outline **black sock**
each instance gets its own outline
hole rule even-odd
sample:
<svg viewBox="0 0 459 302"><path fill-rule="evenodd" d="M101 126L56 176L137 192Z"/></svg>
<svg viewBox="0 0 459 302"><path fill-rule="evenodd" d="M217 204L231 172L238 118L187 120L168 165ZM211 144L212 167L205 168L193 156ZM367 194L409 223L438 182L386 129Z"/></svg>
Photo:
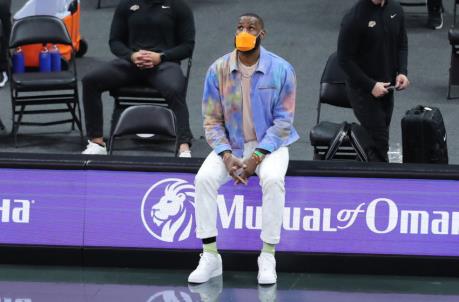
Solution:
<svg viewBox="0 0 459 302"><path fill-rule="evenodd" d="M216 242L216 237L212 237L208 238L202 239L202 243L204 244L208 244Z"/></svg>

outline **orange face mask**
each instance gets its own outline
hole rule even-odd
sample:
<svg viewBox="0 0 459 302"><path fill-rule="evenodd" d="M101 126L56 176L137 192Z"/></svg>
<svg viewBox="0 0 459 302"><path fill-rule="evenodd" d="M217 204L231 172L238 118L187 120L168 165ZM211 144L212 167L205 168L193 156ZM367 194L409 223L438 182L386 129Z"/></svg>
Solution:
<svg viewBox="0 0 459 302"><path fill-rule="evenodd" d="M237 50L245 52L245 51L249 51L255 48L256 44L257 36L251 34L244 31L243 31L236 35L235 43L236 41L236 46Z"/></svg>

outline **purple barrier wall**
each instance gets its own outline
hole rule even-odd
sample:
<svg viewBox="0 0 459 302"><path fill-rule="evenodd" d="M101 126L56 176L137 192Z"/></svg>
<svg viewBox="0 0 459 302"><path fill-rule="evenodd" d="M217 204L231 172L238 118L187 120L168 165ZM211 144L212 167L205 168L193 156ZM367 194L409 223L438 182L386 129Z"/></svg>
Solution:
<svg viewBox="0 0 459 302"><path fill-rule="evenodd" d="M0 242L5 243L109 247L200 249L200 243L195 237L193 174L181 173L102 171L69 171L0 169L0 189L2 193ZM286 178L286 204L281 242L278 247L278 251L451 256L459 256L459 186L456 180L424 180L296 176ZM218 198L219 214L219 248L229 250L257 250L262 246L259 237L261 221L261 196L258 179L253 177L248 186L234 186L231 182L222 187Z"/></svg>

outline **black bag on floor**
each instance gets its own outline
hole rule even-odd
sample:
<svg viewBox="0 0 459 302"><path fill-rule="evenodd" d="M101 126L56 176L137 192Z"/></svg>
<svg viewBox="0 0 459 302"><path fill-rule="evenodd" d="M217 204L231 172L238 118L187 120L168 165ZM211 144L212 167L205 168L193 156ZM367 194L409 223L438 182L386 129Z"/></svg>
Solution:
<svg viewBox="0 0 459 302"><path fill-rule="evenodd" d="M447 139L446 132L443 120L442 115L439 109L434 107L417 106L407 111L401 122L402 131L403 159L403 163L448 163Z"/></svg>

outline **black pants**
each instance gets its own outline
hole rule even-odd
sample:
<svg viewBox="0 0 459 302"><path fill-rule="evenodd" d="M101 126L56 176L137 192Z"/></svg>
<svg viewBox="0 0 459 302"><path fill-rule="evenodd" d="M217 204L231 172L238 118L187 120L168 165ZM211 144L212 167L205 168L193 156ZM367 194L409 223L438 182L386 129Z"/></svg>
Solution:
<svg viewBox="0 0 459 302"><path fill-rule="evenodd" d="M387 153L389 148L389 130L394 104L392 92L380 98L375 98L371 93L367 93L359 89L355 89L346 85L349 99L355 115L362 126L368 133L373 140L375 147L375 152L376 156L372 158L372 160L389 162Z"/></svg>
<svg viewBox="0 0 459 302"><path fill-rule="evenodd" d="M427 0L427 3L428 11L434 11L440 7L442 7L442 0Z"/></svg>
<svg viewBox="0 0 459 302"><path fill-rule="evenodd" d="M165 62L151 69L147 69L141 70L133 64L123 59L116 59L106 63L87 74L82 80L83 88L83 100L85 116L87 134L90 139L99 137L103 137L103 115L101 94L117 87L136 83L150 85L158 89L165 98L169 106L174 112L176 116L178 137L179 144L187 143L191 145L192 135L189 124L189 114L186 102L185 89L185 78L178 63L170 62Z"/></svg>
<svg viewBox="0 0 459 302"><path fill-rule="evenodd" d="M0 71L6 71L8 66L8 47L12 24L11 23L11 0L0 0L0 20L2 24L2 28L3 32L0 41L1 45L0 46Z"/></svg>

